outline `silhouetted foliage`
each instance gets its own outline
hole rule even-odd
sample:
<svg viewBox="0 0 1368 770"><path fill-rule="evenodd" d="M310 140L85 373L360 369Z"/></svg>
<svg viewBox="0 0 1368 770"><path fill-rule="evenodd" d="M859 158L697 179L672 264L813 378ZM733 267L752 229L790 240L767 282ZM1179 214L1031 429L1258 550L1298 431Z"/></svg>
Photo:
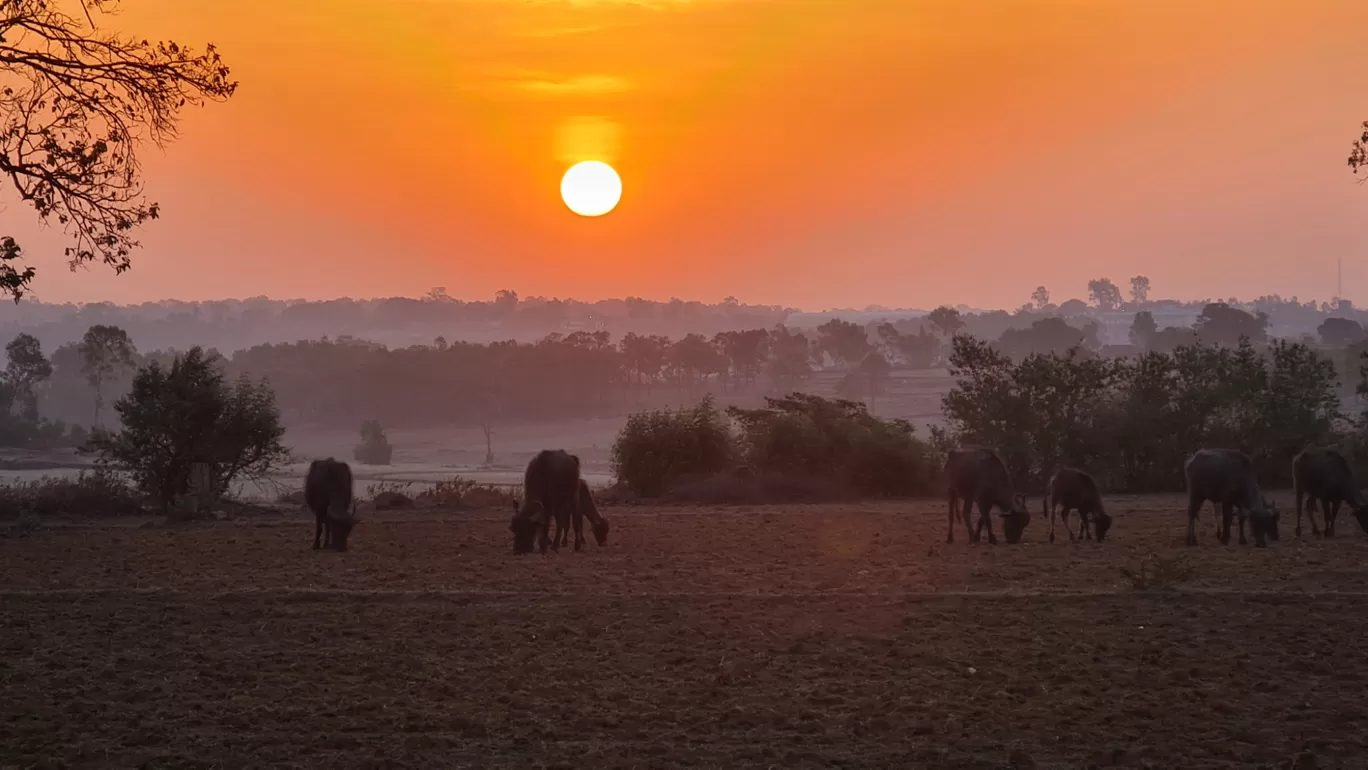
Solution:
<svg viewBox="0 0 1368 770"><path fill-rule="evenodd" d="M1362 325L1351 319L1333 317L1325 320L1317 329L1321 341L1327 345L1340 347L1350 345L1362 341L1365 335Z"/></svg>
<svg viewBox="0 0 1368 770"><path fill-rule="evenodd" d="M928 320L946 336L952 336L964 327L964 322L959 311L949 306L940 306L928 314Z"/></svg>
<svg viewBox="0 0 1368 770"><path fill-rule="evenodd" d="M835 400L794 392L785 398L766 398L767 407L759 409L728 408L728 413L739 423L739 455L747 466L765 475L826 480L860 496L894 497L926 493L932 489L936 471L929 446L916 438L913 426L904 420L884 420L871 415L863 404L841 399Z"/></svg>
<svg viewBox="0 0 1368 770"><path fill-rule="evenodd" d="M15 388L15 394L25 418L36 422L38 415L37 395L34 389L37 384L49 378L52 374L52 365L43 354L38 340L31 335L20 333L6 347L8 363L5 372L6 379Z"/></svg>
<svg viewBox="0 0 1368 770"><path fill-rule="evenodd" d="M1203 343L1231 347L1238 346L1243 338L1254 344L1261 344L1267 341L1268 316L1262 312L1252 314L1224 303L1211 303L1206 305L1194 324L1194 329L1198 337Z"/></svg>
<svg viewBox="0 0 1368 770"><path fill-rule="evenodd" d="M94 425L98 427L104 402L104 385L113 376L121 371L133 368L136 349L125 331L117 327L104 325L96 325L89 328L78 347L82 358L82 371L94 392Z"/></svg>
<svg viewBox="0 0 1368 770"><path fill-rule="evenodd" d="M1348 164L1352 172L1357 174L1360 169L1368 168L1368 121L1364 121L1362 125L1363 131L1361 135L1354 143L1348 159Z"/></svg>
<svg viewBox="0 0 1368 770"><path fill-rule="evenodd" d="M375 420L365 420L361 425L360 430L361 442L354 448L353 457L357 462L374 465L389 465L392 459L393 449L379 421Z"/></svg>
<svg viewBox="0 0 1368 770"><path fill-rule="evenodd" d="M1045 310L1050 305L1050 294L1048 289L1042 285L1037 287L1031 296L1032 301L1036 310L1041 311Z"/></svg>
<svg viewBox="0 0 1368 770"><path fill-rule="evenodd" d="M872 347L864 328L857 324L838 319L834 319L816 327L819 335L817 346L819 350L829 356L843 368L849 369L861 363L870 352Z"/></svg>
<svg viewBox="0 0 1368 770"><path fill-rule="evenodd" d="M40 517L63 516L108 516L137 515L143 513L142 498L119 475L100 469L90 472L80 472L73 478L45 477L32 481L17 481L0 486L0 518L11 518L27 514Z"/></svg>
<svg viewBox="0 0 1368 770"><path fill-rule="evenodd" d="M121 272L129 268L131 251L138 245L130 231L159 215L159 205L144 198L135 146L148 139L158 146L175 136L178 113L183 106L227 99L237 87L211 44L200 54L171 42L154 43L104 32L95 21L115 12L119 0L82 0L82 14L70 13L72 7L56 0L11 0L0 5L0 165L0 173L13 184L21 200L33 206L42 221L56 220L72 242L64 251L72 267L98 260ZM33 280L34 269L14 267L23 252L11 236L0 237L0 289L18 301Z"/></svg>
<svg viewBox="0 0 1368 770"><path fill-rule="evenodd" d="M1100 310L1107 311L1118 308L1122 302L1122 296L1119 288L1108 278L1100 278L1088 281L1089 297Z"/></svg>
<svg viewBox="0 0 1368 770"><path fill-rule="evenodd" d="M1235 349L1197 344L1180 346L1171 353L1150 352L1136 358L1107 360L1068 355L1029 355L1018 364L979 339L956 337L950 365L959 382L943 399L950 440L999 447L1021 483L1039 490L1050 472L1063 464L1088 468L1108 490L1140 492L1182 489L1182 465L1188 453L1205 446L1233 447L1251 455L1265 480L1275 484L1289 482L1291 457L1309 444L1331 442L1349 428L1340 412L1334 367L1309 346L1277 340L1262 354L1246 343Z"/></svg>
<svg viewBox="0 0 1368 770"><path fill-rule="evenodd" d="M735 449L730 426L709 395L695 407L673 411L657 410L636 413L630 416L618 435L611 451L612 472L637 495L650 498L659 496L680 479L713 475L726 470L733 461Z"/></svg>
<svg viewBox="0 0 1368 770"><path fill-rule="evenodd" d="M1063 353L1075 347L1083 347L1085 340L1085 332L1056 317L1049 317L1034 322L1029 329L1009 329L1002 334L998 341L998 348L1011 357L1019 359L1032 354L1049 353ZM1092 340L1096 342L1095 329Z"/></svg>
<svg viewBox="0 0 1368 770"><path fill-rule="evenodd" d="M1136 314L1132 322L1128 336L1131 344L1143 351L1148 351L1158 332L1157 324L1151 312L1147 311L1141 311Z"/></svg>
<svg viewBox="0 0 1368 770"><path fill-rule="evenodd" d="M1149 278L1143 275L1135 276L1130 279L1130 290L1131 302L1138 306L1143 305L1148 302L1149 294L1151 287L1151 283Z"/></svg>
<svg viewBox="0 0 1368 770"><path fill-rule="evenodd" d="M244 377L231 385L226 381L218 357L195 347L183 355L176 355L168 368L155 361L138 371L130 392L114 404L123 428L117 433L100 432L91 438L91 446L100 453L102 463L130 475L138 489L149 496L165 513L188 490L193 464L208 463L213 471L215 491L222 496L238 478L261 479L288 461L288 451L281 442L284 433L271 389L263 382L258 384Z"/></svg>

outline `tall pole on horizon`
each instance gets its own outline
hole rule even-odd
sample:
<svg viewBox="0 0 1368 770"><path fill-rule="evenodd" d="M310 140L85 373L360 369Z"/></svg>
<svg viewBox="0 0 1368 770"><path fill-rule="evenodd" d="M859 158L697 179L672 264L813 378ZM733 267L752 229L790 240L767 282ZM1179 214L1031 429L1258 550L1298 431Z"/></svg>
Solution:
<svg viewBox="0 0 1368 770"><path fill-rule="evenodd" d="M1337 257L1337 280L1336 299L1337 303L1343 299L1342 282L1342 257Z"/></svg>

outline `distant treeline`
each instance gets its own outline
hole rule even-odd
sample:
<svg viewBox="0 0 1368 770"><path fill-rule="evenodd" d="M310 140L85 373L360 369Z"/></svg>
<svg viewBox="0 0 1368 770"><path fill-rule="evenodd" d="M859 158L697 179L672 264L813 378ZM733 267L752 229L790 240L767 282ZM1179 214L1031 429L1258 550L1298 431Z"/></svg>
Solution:
<svg viewBox="0 0 1368 770"><path fill-rule="evenodd" d="M707 393L752 396L783 394L806 386L816 370L837 371L836 395L873 404L882 396L893 370L947 366L950 340L960 335L991 341L992 349L1017 362L1033 354L1062 354L1077 347L1079 356L1111 358L1174 350L1197 343L1235 348L1245 339L1261 351L1270 341L1267 316L1214 302L1201 310L1194 326L1159 329L1147 311L1138 312L1130 329L1131 346L1102 346L1096 322L1084 317L1059 318L1042 309L1005 314L1013 323L998 327L996 314L964 314L942 307L923 317L862 325L834 319L802 332L782 325L675 337L632 332L616 337L606 330L553 333L533 342L451 343L439 338L422 345L390 346L346 336L248 347L224 359L229 375L269 380L287 423L352 428L371 418L388 427L552 419L617 415L645 406L690 403ZM100 325L87 330L82 342L58 346L47 360L37 339L19 335L28 368L11 374L11 410L87 427L127 389L136 368L154 360L169 362L173 354L165 350L138 352L135 337L114 326ZM1358 353L1365 345L1363 327L1351 319L1334 317L1322 321L1317 338L1301 341L1335 366L1342 384L1357 377ZM87 350L105 357L93 367Z"/></svg>

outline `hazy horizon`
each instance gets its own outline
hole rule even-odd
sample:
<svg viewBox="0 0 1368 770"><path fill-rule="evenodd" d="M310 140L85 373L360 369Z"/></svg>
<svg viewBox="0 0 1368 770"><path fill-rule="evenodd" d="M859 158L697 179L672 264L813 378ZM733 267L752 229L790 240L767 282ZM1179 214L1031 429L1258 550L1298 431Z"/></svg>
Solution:
<svg viewBox="0 0 1368 770"><path fill-rule="evenodd" d="M1058 298L1086 298L1089 277L1148 275L1158 295L1193 298L1279 294L1330 299L1339 258L1346 298L1368 302L1368 188L1356 185L1344 162L1368 104L1353 97L1368 57L1357 31L1360 7L1349 0L1304 3L1153 0L1095 5L1019 0L990 3L682 0L671 2L302 2L128 0L108 25L141 37L217 45L243 85L229 102L184 112L180 139L165 150L143 149L146 186L164 216L142 230L132 272L116 277L101 265L69 274L56 229L41 230L30 208L6 196L3 220L39 271L33 296L46 301L138 303L166 298L418 296L437 285L459 298L486 298L502 287L549 297L737 298L814 310L839 307L1017 307L1042 283ZM557 179L571 160L593 155L617 166L626 188L620 208L601 219L576 218L558 200Z"/></svg>

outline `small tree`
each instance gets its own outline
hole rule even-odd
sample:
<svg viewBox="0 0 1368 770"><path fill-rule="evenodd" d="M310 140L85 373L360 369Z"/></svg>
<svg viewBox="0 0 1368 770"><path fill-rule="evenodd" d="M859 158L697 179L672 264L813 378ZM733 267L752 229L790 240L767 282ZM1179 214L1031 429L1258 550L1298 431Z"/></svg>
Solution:
<svg viewBox="0 0 1368 770"><path fill-rule="evenodd" d="M1142 305L1148 302L1151 283L1148 277L1141 275L1130 278L1130 291L1131 301L1138 305Z"/></svg>
<svg viewBox="0 0 1368 770"><path fill-rule="evenodd" d="M281 442L284 432L271 388L263 381L257 384L244 377L230 386L219 368L220 359L196 346L184 355L177 355L168 369L155 362L137 371L130 392L114 404L123 428L119 433L97 433L90 442L101 455L101 462L130 474L137 487L166 512L189 490L192 467L203 462L212 468L215 494L223 496L237 479L260 479L289 461L289 452Z"/></svg>
<svg viewBox="0 0 1368 770"><path fill-rule="evenodd" d="M940 306L928 314L927 319L948 337L953 337L965 324L958 310L948 306Z"/></svg>
<svg viewBox="0 0 1368 770"><path fill-rule="evenodd" d="M1357 174L1360 169L1368 168L1368 120L1362 124L1363 132L1359 139L1354 142L1348 161L1351 172Z"/></svg>
<svg viewBox="0 0 1368 770"><path fill-rule="evenodd" d="M355 447L353 457L358 462L374 465L387 465L391 463L393 450L381 425L378 420L365 420L360 427L361 443Z"/></svg>
<svg viewBox="0 0 1368 770"><path fill-rule="evenodd" d="M82 371L95 392L94 426L99 427L103 403L103 387L115 374L133 367L136 349L125 331L115 326L95 325L87 330L79 347L83 362Z"/></svg>
<svg viewBox="0 0 1368 770"><path fill-rule="evenodd" d="M726 469L734 456L734 438L728 421L715 407L713 399L709 394L696 407L674 411L651 411L632 414L618 435L612 448L611 459L614 475L635 493L644 497L656 497L665 492L675 482L687 476L716 474Z"/></svg>
<svg viewBox="0 0 1368 770"><path fill-rule="evenodd" d="M1157 324L1151 312L1147 311L1141 311L1134 317L1129 332L1129 337L1131 344L1142 350L1149 350L1151 342L1158 331Z"/></svg>
<svg viewBox="0 0 1368 770"><path fill-rule="evenodd" d="M1044 310L1050 303L1050 294L1048 289L1042 285L1037 287L1031 296L1033 302L1036 310Z"/></svg>
<svg viewBox="0 0 1368 770"><path fill-rule="evenodd" d="M8 362L6 370L6 376L15 389L17 398L26 419L37 420L37 398L34 388L36 384L51 377L54 368L42 352L40 343L34 336L21 332L6 347Z"/></svg>
<svg viewBox="0 0 1368 770"><path fill-rule="evenodd" d="M1122 298L1119 288L1106 277L1092 280L1088 282L1089 297L1100 310L1107 311L1112 310L1120 306Z"/></svg>

